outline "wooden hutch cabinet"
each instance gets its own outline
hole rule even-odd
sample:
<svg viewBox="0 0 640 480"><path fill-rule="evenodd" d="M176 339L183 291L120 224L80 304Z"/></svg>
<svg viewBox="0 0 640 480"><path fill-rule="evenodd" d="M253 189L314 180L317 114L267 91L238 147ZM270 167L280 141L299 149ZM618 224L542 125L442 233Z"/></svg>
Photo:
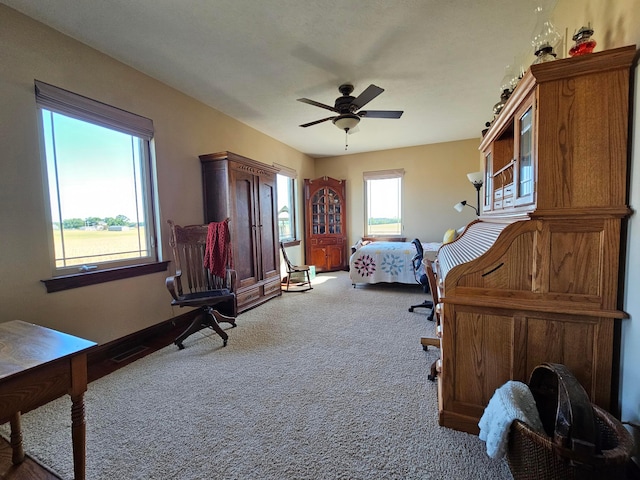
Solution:
<svg viewBox="0 0 640 480"><path fill-rule="evenodd" d="M488 134L483 143L485 163L485 195L481 211L486 214L490 213L503 214L507 212L512 213L530 210L534 202L534 164L535 159L534 128L536 97L532 92L528 94L509 117L501 132L491 141L487 140ZM507 118L506 112L499 120ZM491 136L495 135L495 130L491 130ZM522 88L518 93L526 90Z"/></svg>
<svg viewBox="0 0 640 480"><path fill-rule="evenodd" d="M322 177L314 180L304 179L306 213L305 218L305 243L306 263L315 266L317 272L341 270L346 269L348 261L346 239L345 190L345 181L326 177Z"/></svg>
<svg viewBox="0 0 640 480"><path fill-rule="evenodd" d="M204 201L205 223L222 221L230 217L229 226L230 230L234 268L238 275L238 284L236 293L239 313L281 294L279 243L277 223L277 196L276 177L277 169L262 163L228 152L201 155Z"/></svg>
<svg viewBox="0 0 640 480"><path fill-rule="evenodd" d="M531 66L480 143L485 165L485 192L480 219L469 225L461 236L439 249L436 266L441 357L439 369L439 424L477 434L477 423L495 390L509 380L527 381L533 368L543 362L565 363L588 392L592 401L607 410L613 405L612 377L617 370L614 324L627 316L619 309L619 263L622 251L622 223L631 212L627 204L630 71L636 51L635 45Z"/></svg>

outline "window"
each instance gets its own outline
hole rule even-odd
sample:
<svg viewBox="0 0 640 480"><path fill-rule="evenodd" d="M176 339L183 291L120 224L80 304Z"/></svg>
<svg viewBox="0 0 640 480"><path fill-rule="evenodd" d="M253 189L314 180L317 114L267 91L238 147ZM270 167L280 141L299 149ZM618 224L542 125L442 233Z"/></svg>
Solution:
<svg viewBox="0 0 640 480"><path fill-rule="evenodd" d="M296 179L297 175L295 171L280 165L274 165L281 169L277 176L278 221L279 235L280 241L285 243L297 241L296 214L295 202L296 196Z"/></svg>
<svg viewBox="0 0 640 480"><path fill-rule="evenodd" d="M366 221L365 230L367 236L400 236L402 232L402 217L401 213L402 203L402 178L405 170L389 170L373 172L364 172L365 189Z"/></svg>
<svg viewBox="0 0 640 480"><path fill-rule="evenodd" d="M52 255L53 277L157 262L150 150L153 127L152 121L41 82L36 81L36 100L40 114L40 130L47 181L45 187L50 217L50 240Z"/></svg>

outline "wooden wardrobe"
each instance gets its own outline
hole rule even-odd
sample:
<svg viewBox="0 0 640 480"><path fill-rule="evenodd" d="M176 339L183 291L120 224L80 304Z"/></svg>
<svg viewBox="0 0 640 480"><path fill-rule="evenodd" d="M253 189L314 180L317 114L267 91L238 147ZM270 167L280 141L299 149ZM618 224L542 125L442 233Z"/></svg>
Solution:
<svg viewBox="0 0 640 480"><path fill-rule="evenodd" d="M205 223L221 221L230 217L229 225L232 245L233 265L238 275L238 285L236 293L239 312L245 311L281 294L279 243L277 223L277 190L276 177L278 169L228 151L199 156L202 168Z"/></svg>

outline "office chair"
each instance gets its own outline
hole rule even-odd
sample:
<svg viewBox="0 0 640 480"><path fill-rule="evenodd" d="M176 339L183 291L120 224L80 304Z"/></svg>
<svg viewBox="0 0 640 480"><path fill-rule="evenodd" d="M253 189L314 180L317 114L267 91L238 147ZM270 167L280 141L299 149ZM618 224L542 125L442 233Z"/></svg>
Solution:
<svg viewBox="0 0 640 480"><path fill-rule="evenodd" d="M174 342L179 349L184 349L183 341L189 336L203 328L208 327L215 331L223 340L223 346L227 346L228 334L220 327L219 322L226 322L236 327L235 319L237 315L237 301L235 293L237 278L237 272L229 267L229 263L220 266L220 274L213 273L219 269L209 268L205 259L208 253L207 244L210 236L209 225L191 225L182 227L169 220L171 234L169 243L173 251L176 274L166 278L166 286L173 299L170 305L182 307L193 307L199 310L192 323Z"/></svg>
<svg viewBox="0 0 640 480"><path fill-rule="evenodd" d="M416 249L416 253L412 259L414 274L418 283L421 284L425 293L430 293L430 285L426 274L422 274L418 279L418 274L423 261L424 253L422 245L419 239L415 238L411 243L413 243ZM433 312L434 303L428 299L419 304L410 306L408 310L409 312L413 312L415 308L427 308L431 310L427 318L431 321L433 320L434 310Z"/></svg>

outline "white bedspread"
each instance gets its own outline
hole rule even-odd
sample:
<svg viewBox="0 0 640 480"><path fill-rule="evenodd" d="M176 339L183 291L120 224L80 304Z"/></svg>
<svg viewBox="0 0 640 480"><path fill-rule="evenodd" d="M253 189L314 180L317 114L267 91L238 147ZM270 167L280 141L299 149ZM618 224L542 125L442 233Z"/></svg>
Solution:
<svg viewBox="0 0 640 480"><path fill-rule="evenodd" d="M422 265L416 274L413 269L412 260L416 253L415 246L410 242L385 242L381 241L370 243L361 247L350 257L350 277L353 284L362 283L378 283L382 282L393 283L416 284L424 270ZM437 251L441 244L437 242L422 243L425 257L434 259Z"/></svg>

